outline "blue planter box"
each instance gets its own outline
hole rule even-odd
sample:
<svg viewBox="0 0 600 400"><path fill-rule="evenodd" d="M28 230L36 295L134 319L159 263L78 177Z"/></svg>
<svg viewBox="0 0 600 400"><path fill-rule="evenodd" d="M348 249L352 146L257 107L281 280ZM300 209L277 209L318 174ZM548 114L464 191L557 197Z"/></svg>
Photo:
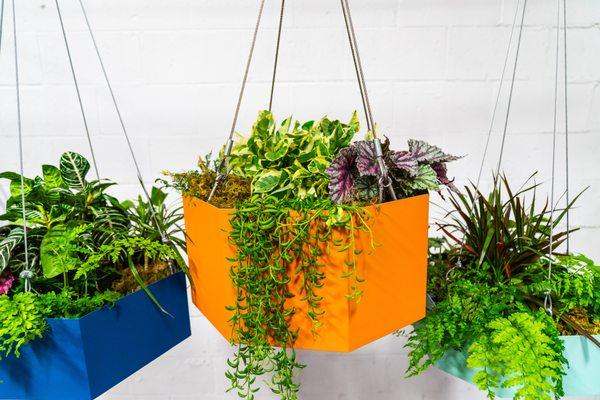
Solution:
<svg viewBox="0 0 600 400"><path fill-rule="evenodd" d="M567 396L585 396L600 395L600 349L588 339L582 336L562 336L561 338L565 344L565 350L564 354L570 363L563 380L564 389ZM473 376L477 371L466 367L466 359L467 355L466 351L461 352L457 351L450 351L435 365L440 369L469 383L473 383ZM514 390L506 389L500 389L496 391L497 397L507 398L512 398L514 394ZM600 339L600 335L595 337Z"/></svg>
<svg viewBox="0 0 600 400"><path fill-rule="evenodd" d="M117 384L191 335L187 298L185 274L179 272L148 287L172 317L162 313L142 290L123 297L111 308L105 307L78 319L48 319L50 328L42 338L22 347L20 358L10 357L0 361L0 399L33 399L72 400L93 399Z"/></svg>

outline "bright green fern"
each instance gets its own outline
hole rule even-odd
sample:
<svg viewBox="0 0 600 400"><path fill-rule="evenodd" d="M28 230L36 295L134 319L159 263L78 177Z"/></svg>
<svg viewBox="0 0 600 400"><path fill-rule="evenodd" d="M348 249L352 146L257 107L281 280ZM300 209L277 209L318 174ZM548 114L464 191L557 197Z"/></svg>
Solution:
<svg viewBox="0 0 600 400"><path fill-rule="evenodd" d="M469 348L467 366L478 370L474 377L475 384L481 389L487 391L490 399L495 399L494 388L515 388L514 399L539 400L550 400L563 395L562 383L563 369L566 361L562 355L563 345L552 320L542 309L534 314L524 312L512 314L506 318L498 318L488 324L489 334L479 336Z"/></svg>

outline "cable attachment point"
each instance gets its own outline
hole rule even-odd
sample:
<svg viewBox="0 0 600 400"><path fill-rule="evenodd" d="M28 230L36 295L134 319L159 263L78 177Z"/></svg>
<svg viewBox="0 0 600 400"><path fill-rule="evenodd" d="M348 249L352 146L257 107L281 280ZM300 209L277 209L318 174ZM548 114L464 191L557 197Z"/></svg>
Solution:
<svg viewBox="0 0 600 400"><path fill-rule="evenodd" d="M461 258L458 258L456 262L452 268L448 269L448 270L445 275L446 282L450 280L450 274L456 269L460 269L463 267Z"/></svg>
<svg viewBox="0 0 600 400"><path fill-rule="evenodd" d="M172 259L168 257L166 261L169 268L170 273L173 274L177 271L175 271L175 266ZM170 243L169 239L168 239L164 233L165 232L161 232L160 236L160 240L161 244L166 245L168 246Z"/></svg>
<svg viewBox="0 0 600 400"><path fill-rule="evenodd" d="M232 150L234 142L230 137L224 147L223 157L220 161L217 168L217 176L214 183L208 198L207 202L211 201L219 185L225 178L229 172L229 160Z"/></svg>
<svg viewBox="0 0 600 400"><path fill-rule="evenodd" d="M225 145L224 157L222 161L223 163L220 168L221 170L224 166L226 172L230 171L229 170L229 159L232 151L233 145L234 143L232 139L228 139L228 140ZM221 172L220 170L217 172Z"/></svg>
<svg viewBox="0 0 600 400"><path fill-rule="evenodd" d="M547 290L545 293L544 304L544 308L548 315L552 317L553 315L553 304L550 290Z"/></svg>
<svg viewBox="0 0 600 400"><path fill-rule="evenodd" d="M382 146L381 142L379 138L374 138L373 140L376 158L381 174L381 178L379 179L380 189L387 188L390 195L393 200L397 200L397 197L393 188L391 179L389 176L388 170L383 158L383 153ZM380 192L380 199L382 195Z"/></svg>
<svg viewBox="0 0 600 400"><path fill-rule="evenodd" d="M22 271L21 271L19 275L19 278L24 280L24 288L25 292L30 292L31 290L31 285L30 281L33 277L34 275L33 271L29 270L30 269L26 269Z"/></svg>

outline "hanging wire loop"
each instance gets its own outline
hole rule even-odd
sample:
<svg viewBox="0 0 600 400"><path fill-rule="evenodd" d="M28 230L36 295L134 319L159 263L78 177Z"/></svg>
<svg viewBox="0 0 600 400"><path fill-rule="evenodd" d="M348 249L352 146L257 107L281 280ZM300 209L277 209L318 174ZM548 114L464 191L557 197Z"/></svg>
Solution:
<svg viewBox="0 0 600 400"><path fill-rule="evenodd" d="M568 107L568 73L567 32L567 0L563 0L563 36L564 56L563 60L564 80L564 100L565 144L565 198L567 206L570 204L570 174L569 167L570 163L569 156L569 130ZM570 254L570 208L567 208L566 213L566 250L567 254Z"/></svg>
<svg viewBox="0 0 600 400"><path fill-rule="evenodd" d="M20 86L18 48L17 24L15 0L12 0L13 33L14 43L15 84L16 96L17 126L20 175L21 185L21 206L23 225L23 237L25 257L25 265L19 276L24 282L24 289L27 293L31 291L31 286L30 281L33 277L33 272L30 265L29 256L28 231L25 197L23 143L20 90Z"/></svg>
<svg viewBox="0 0 600 400"><path fill-rule="evenodd" d="M501 74L497 93L488 130L483 153L479 169L475 186L476 190L475 195L475 202L479 199L480 194L479 187L481 182L483 171L489 148L494 125L497 113L503 86L510 56L510 52L516 27L520 7L520 0L517 0L511 29L506 50L505 57ZM449 272L456 268L462 268L462 255L459 253L455 268L450 269ZM461 239L460 249L462 250L465 246L466 236ZM449 273L446 273L446 279L449 280Z"/></svg>
<svg viewBox="0 0 600 400"><path fill-rule="evenodd" d="M113 105L119 121L136 172L138 180L146 198L150 209L151 218L159 234L163 244L171 243L164 230L159 223L156 210L149 192L144 182L139 164L130 138L114 91L97 42L90 22L88 16L83 0L79 0L79 2L87 29L89 34L99 63L101 68L104 79L112 100ZM172 262L169 263L171 273L175 272Z"/></svg>
<svg viewBox="0 0 600 400"><path fill-rule="evenodd" d="M343 15L352 56L364 110L367 123L367 127L373 136L373 144L377 161L381 176L379 183L379 201L383 202L383 191L387 190L392 200L396 200L397 198L391 179L383 157L382 145L377 131L369 98L357 40L351 12L348 0L340 0Z"/></svg>
<svg viewBox="0 0 600 400"><path fill-rule="evenodd" d="M4 0L0 0L0 56L2 52L2 41L3 35L4 17L4 5L5 1Z"/></svg>
<svg viewBox="0 0 600 400"><path fill-rule="evenodd" d="M253 56L259 30L265 4L265 0L261 0L257 18L252 38L251 43L240 90L228 139L225 145L224 153L217 168L217 176L214 183L208 198L207 202L211 201L219 185L225 178L229 172L229 167L228 162L233 145L233 139L245 90L246 85Z"/></svg>
<svg viewBox="0 0 600 400"><path fill-rule="evenodd" d="M518 36L513 67L510 87L507 108L505 116L504 125L501 144L496 171L496 177L500 176L501 169L503 158L510 115L514 90L515 82L520 51L525 18L526 16L527 0L524 0L523 5L521 19Z"/></svg>
<svg viewBox="0 0 600 400"><path fill-rule="evenodd" d="M97 160L95 154L92 142L86 114L81 95L77 77L76 74L70 49L69 41L67 35L64 24L61 9L58 0L55 0L55 4L63 38L69 63L70 70L74 84L78 102L81 113L89 148L95 173L97 179L99 182L100 177Z"/></svg>
<svg viewBox="0 0 600 400"><path fill-rule="evenodd" d="M561 0L557 0L556 40L555 65L554 94L553 128L552 143L551 183L550 204L550 213L549 220L550 232L548 254L548 274L547 278L549 287L551 288L552 283L552 270L554 261L553 256L554 250L555 204L555 189L556 157L558 117L558 97L559 75L561 16ZM551 289L545 293L544 306L549 315L552 315L552 306Z"/></svg>
<svg viewBox="0 0 600 400"><path fill-rule="evenodd" d="M382 145L376 129L367 90L354 27L350 10L348 0L340 0L349 42L366 119L368 131L373 135L373 142L378 164L382 177L379 181L379 192L380 203L383 199L383 191L387 189L392 200L397 199L388 171L383 158ZM230 133L224 147L224 151L217 167L217 174L207 201L210 202L214 196L218 187L229 173L229 160L233 144L233 139L250 67L253 56L264 7L265 1L261 0L255 27L247 60ZM270 96L269 101L269 110L272 110L282 31L285 7L285 0L281 0L281 5L278 28Z"/></svg>
<svg viewBox="0 0 600 400"><path fill-rule="evenodd" d="M285 0L281 0L281 4L279 21L278 28L277 36L275 53L273 71L271 84L271 88L269 102L269 106L268 110L272 111L276 78L279 57L281 38L283 22L285 10Z"/></svg>

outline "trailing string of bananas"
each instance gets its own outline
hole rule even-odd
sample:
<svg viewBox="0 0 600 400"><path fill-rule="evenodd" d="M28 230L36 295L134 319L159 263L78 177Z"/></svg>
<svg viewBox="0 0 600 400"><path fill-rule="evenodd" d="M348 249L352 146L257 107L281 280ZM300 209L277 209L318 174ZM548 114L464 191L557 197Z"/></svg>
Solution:
<svg viewBox="0 0 600 400"><path fill-rule="evenodd" d="M305 367L296 360L294 345L299 332L290 326L290 321L296 310L287 301L295 295L290 288L291 282L300 282L302 299L307 305L307 315L312 322L313 334L317 334L323 312L320 307L322 299L318 292L325 277L319 258L332 251L344 252L348 255L340 275L352 280L352 292L346 296L358 302L362 293L360 286L361 279L356 270L356 256L366 249L358 248L354 235L359 231L371 232L368 225L369 216L365 210L357 206L337 205L328 199L285 200L272 197L253 196L241 204L232 216L230 239L237 250L230 272L232 281L237 291L236 303L228 308L233 312L230 320L233 332L232 341L239 344L235 355L228 362L230 369L226 374L231 383L230 390L236 390L241 398L253 399L259 388L256 383L257 377L271 373L269 385L272 391L283 399L296 399L299 386L295 380L298 370Z"/></svg>

